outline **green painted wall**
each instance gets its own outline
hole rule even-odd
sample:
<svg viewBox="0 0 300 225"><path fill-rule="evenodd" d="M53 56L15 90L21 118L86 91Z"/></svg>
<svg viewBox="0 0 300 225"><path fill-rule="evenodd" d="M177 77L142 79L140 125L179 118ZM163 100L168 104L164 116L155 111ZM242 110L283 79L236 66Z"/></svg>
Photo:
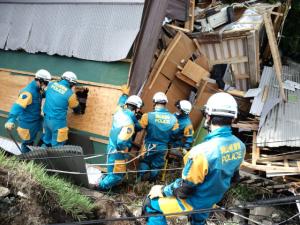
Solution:
<svg viewBox="0 0 300 225"><path fill-rule="evenodd" d="M21 51L6 51L0 50L0 68L4 68L24 71L35 72L39 69L43 68L48 70L52 74L59 75L68 70L75 72L80 80L83 80L108 84L117 85L121 85L127 83L130 64L121 62L101 62L84 60L59 56L52 56L42 53L36 54L32 54ZM93 142L94 148L96 154L104 154L107 145L98 142ZM4 124L7 118L0 117L0 136L9 137L4 127ZM81 134L98 138L107 139L109 138L85 132L78 131L71 129L72 132L78 132ZM107 157L103 157L95 159L89 160L89 162L96 163L105 163ZM14 136L19 140L16 132L13 132ZM8 114L8 113L0 110L1 113Z"/></svg>
<svg viewBox="0 0 300 225"><path fill-rule="evenodd" d="M123 62L99 62L66 57L55 55L51 56L43 53L33 54L27 53L23 51L6 51L0 50L0 68L15 69L15 70L35 72L39 69L43 68L48 70L52 74L56 75L60 75L64 72L69 70L77 74L79 80L83 80L96 82L115 85L121 85L127 83L128 77L129 68L130 64Z"/></svg>

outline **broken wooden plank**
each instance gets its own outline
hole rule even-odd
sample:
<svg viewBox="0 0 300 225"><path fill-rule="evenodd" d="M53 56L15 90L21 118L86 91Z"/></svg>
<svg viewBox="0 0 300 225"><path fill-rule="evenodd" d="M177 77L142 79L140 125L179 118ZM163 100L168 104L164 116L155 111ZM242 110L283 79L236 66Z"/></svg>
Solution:
<svg viewBox="0 0 300 225"><path fill-rule="evenodd" d="M288 159L300 159L300 153L295 153L297 154L291 154L278 156L274 156L266 157L262 158L262 157L257 160L258 163L267 162L269 161L270 162L283 160Z"/></svg>
<svg viewBox="0 0 300 225"><path fill-rule="evenodd" d="M189 30L189 32L192 32L194 29L194 16L195 4L195 0L189 0L189 6L188 15L188 19L185 23L185 24L184 28Z"/></svg>
<svg viewBox="0 0 300 225"><path fill-rule="evenodd" d="M106 84L102 83L87 81L81 80L77 80L77 83L82 84L93 86L100 87L106 87L108 88L121 90L121 87L119 86ZM0 71L3 71L17 74L24 75L35 76L35 73L30 72L26 71L14 70L12 69L0 68ZM53 75L51 76L53 80L57 80L62 79L60 78L62 77ZM11 74L12 76L14 75L12 74Z"/></svg>
<svg viewBox="0 0 300 225"><path fill-rule="evenodd" d="M283 87L282 78L282 65L280 56L279 52L275 35L273 26L270 15L269 13L264 13L263 17L264 19L265 26L270 47L272 56L274 63L274 67L276 75L277 80L279 84L280 92L280 94L283 100L285 101L287 100L285 94Z"/></svg>
<svg viewBox="0 0 300 225"><path fill-rule="evenodd" d="M184 75L180 72L177 72L176 75L177 78L183 81L191 86L196 88L197 87L197 83L191 79Z"/></svg>
<svg viewBox="0 0 300 225"><path fill-rule="evenodd" d="M201 79L206 78L208 78L210 74L209 72L197 64L193 62L190 60L188 60L188 61L183 68L183 71L182 69L181 73L186 76L192 80L196 83L199 83Z"/></svg>
<svg viewBox="0 0 300 225"><path fill-rule="evenodd" d="M258 146L257 148L257 132L255 131L253 132L252 145L252 164L255 165L256 165L257 158L258 160L260 157L260 150Z"/></svg>
<svg viewBox="0 0 300 225"><path fill-rule="evenodd" d="M237 124L232 124L232 127L242 129L257 131L259 127L258 124L249 124L235 123Z"/></svg>
<svg viewBox="0 0 300 225"><path fill-rule="evenodd" d="M233 57L225 59L209 60L210 65L221 64L235 64L248 62L248 57L246 56L240 56L236 57Z"/></svg>
<svg viewBox="0 0 300 225"><path fill-rule="evenodd" d="M295 173L300 173L300 168L296 167L283 167L279 166L263 165L255 165L248 162L244 161L241 166L249 169L263 171L274 172L278 172Z"/></svg>
<svg viewBox="0 0 300 225"><path fill-rule="evenodd" d="M156 80L160 73L161 73L166 76L169 80L173 80L177 71L177 66L181 66L185 64L182 64L187 61L192 55L196 49L196 48L192 40L187 37L184 33L180 32L178 32L167 48L163 58L157 70L153 76L152 82L148 85L148 89L152 89L153 86L156 81Z"/></svg>

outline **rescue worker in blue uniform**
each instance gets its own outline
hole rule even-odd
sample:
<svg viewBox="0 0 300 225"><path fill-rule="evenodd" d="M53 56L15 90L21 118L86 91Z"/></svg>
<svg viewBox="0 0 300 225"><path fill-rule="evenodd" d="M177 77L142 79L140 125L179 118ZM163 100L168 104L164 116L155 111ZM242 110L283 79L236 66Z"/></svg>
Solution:
<svg viewBox="0 0 300 225"><path fill-rule="evenodd" d="M193 141L194 129L190 118L189 115L192 109L192 106L190 102L186 100L181 100L176 103L176 106L178 110L174 115L175 115L178 121L179 126L179 130L177 134L172 142L172 147L175 148L180 148L183 154L186 154L189 149L191 148Z"/></svg>
<svg viewBox="0 0 300 225"><path fill-rule="evenodd" d="M51 79L51 74L46 70L42 69L37 71L35 75L35 79L26 86L25 88L20 91L17 101L13 105L10 111L8 119L4 127L10 131L15 127L15 123L18 122L17 132L22 141L21 150L23 154L31 150L26 146L33 144L37 134L41 129L42 127L41 104L44 91L48 84Z"/></svg>
<svg viewBox="0 0 300 225"><path fill-rule="evenodd" d="M128 97L128 92L127 94L123 92L123 95L120 97L117 110L113 117L112 127L110 133L109 138L109 142L107 148L107 170L108 174L101 179L97 188L101 190L107 190L121 183L125 174L126 170L126 160L128 157L128 151L131 146L132 142L132 137L135 131L134 126L135 128L135 113L141 108L143 104L141 99L139 96L133 95Z"/></svg>
<svg viewBox="0 0 300 225"><path fill-rule="evenodd" d="M80 112L80 105L76 95L72 89L77 83L77 76L72 72L67 71L61 76L61 80L57 82L53 82L49 83L48 87L45 93L46 94L46 98L43 110L44 114L44 129L43 140L44 144L48 147L52 146L53 147L57 146L64 145L68 138L67 115L68 107L72 108L76 114Z"/></svg>
<svg viewBox="0 0 300 225"><path fill-rule="evenodd" d="M176 117L167 110L166 105L168 102L167 96L161 92L157 92L153 97L154 108L154 112L145 113L137 125L137 129L139 130L143 128L147 130L146 131L145 142L143 148L144 154L144 158L140 160L139 165L139 170L141 170L139 174L139 179L144 180L155 181L159 173L159 169L163 168L168 147L168 144L171 140L172 136L177 134L178 130L178 123ZM151 170L153 171L147 172L142 170Z"/></svg>
<svg viewBox="0 0 300 225"><path fill-rule="evenodd" d="M166 218L162 216L155 217L151 217L151 214L164 213L162 214L212 208L214 204L218 203L222 198L225 192L229 189L233 175L238 171L245 154L245 146L237 137L232 134L231 125L233 119L237 117L237 104L234 98L230 95L226 93L217 93L210 97L205 107L205 113L206 123L210 132L206 137L204 142L192 148L184 157L184 166L181 178L177 179L172 183L166 186L158 185L153 186L149 193L147 200L144 207L144 211L150 215L147 221L147 225L163 225L167 224ZM190 214L189 218L192 225L204 225L209 213L198 213L196 214Z"/></svg>

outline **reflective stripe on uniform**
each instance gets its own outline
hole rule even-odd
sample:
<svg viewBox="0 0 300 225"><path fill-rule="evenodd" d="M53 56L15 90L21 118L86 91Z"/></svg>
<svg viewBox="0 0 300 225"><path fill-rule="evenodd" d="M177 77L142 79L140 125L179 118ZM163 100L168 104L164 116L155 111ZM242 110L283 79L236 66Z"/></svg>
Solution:
<svg viewBox="0 0 300 225"><path fill-rule="evenodd" d="M29 129L25 129L25 128L18 127L17 130L17 132L19 136L23 141L27 141L30 140L31 136L30 138L30 133Z"/></svg>
<svg viewBox="0 0 300 225"><path fill-rule="evenodd" d="M126 171L126 167L125 160L115 160L114 164L113 173L127 172Z"/></svg>
<svg viewBox="0 0 300 225"><path fill-rule="evenodd" d="M208 172L208 162L204 154L203 153L199 153L201 154L198 154L192 158L186 158L190 156L187 155L183 158L187 159L187 162L185 164L185 166L182 172L182 178L187 181L191 182L194 184L199 184L203 182Z"/></svg>
<svg viewBox="0 0 300 225"><path fill-rule="evenodd" d="M165 214L177 212L180 212L193 210L193 207L186 202L186 201L182 199L178 199L174 197L165 197L163 198L159 198L158 200L159 206L162 212Z"/></svg>
<svg viewBox="0 0 300 225"><path fill-rule="evenodd" d="M68 140L68 132L69 128L67 127L62 128L58 129L57 138L57 142L63 142L67 140Z"/></svg>

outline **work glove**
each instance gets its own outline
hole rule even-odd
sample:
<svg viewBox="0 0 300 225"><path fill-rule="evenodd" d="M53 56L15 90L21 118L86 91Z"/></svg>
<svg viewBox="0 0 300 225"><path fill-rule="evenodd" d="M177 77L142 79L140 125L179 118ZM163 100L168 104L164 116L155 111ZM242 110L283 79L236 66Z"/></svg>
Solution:
<svg viewBox="0 0 300 225"><path fill-rule="evenodd" d="M85 113L86 105L87 100L88 96L89 89L85 87L76 87L75 89L75 93L79 102L80 106L80 114L84 114Z"/></svg>
<svg viewBox="0 0 300 225"><path fill-rule="evenodd" d="M121 88L122 93L126 95L129 95L130 89L130 87L129 86L125 84L126 85L122 85Z"/></svg>
<svg viewBox="0 0 300 225"><path fill-rule="evenodd" d="M138 113L137 111L135 115L137 120L140 120L142 117L143 113L140 111L138 111Z"/></svg>
<svg viewBox="0 0 300 225"><path fill-rule="evenodd" d="M187 154L188 150L184 148L181 148L182 155L185 156Z"/></svg>
<svg viewBox="0 0 300 225"><path fill-rule="evenodd" d="M148 195L149 198L152 199L162 197L164 197L163 190L164 186L162 185L156 185L152 187Z"/></svg>
<svg viewBox="0 0 300 225"><path fill-rule="evenodd" d="M5 124L5 128L10 131L15 127L15 124L12 122L6 122Z"/></svg>

